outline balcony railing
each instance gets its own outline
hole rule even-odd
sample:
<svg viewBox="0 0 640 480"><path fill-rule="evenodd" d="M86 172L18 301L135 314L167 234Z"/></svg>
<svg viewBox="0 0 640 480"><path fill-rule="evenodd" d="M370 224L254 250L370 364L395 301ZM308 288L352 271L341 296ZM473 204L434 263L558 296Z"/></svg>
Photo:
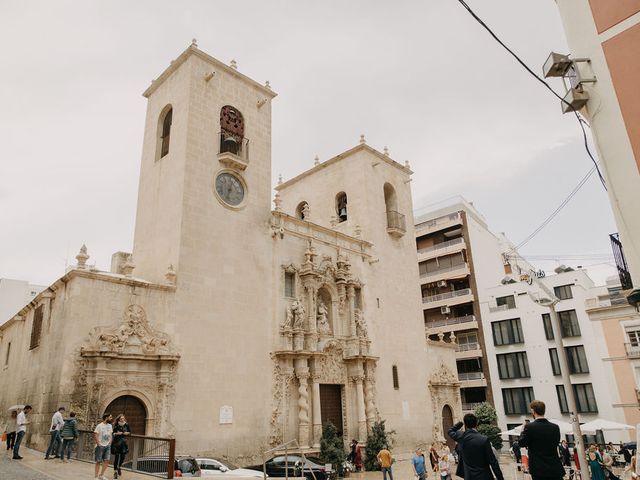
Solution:
<svg viewBox="0 0 640 480"><path fill-rule="evenodd" d="M458 212L449 214L424 222L422 222L416 225L416 229L426 227L431 229L440 225L449 224L455 221L460 221L460 216Z"/></svg>
<svg viewBox="0 0 640 480"><path fill-rule="evenodd" d="M474 411L477 407L481 405L486 402L474 402L470 403L462 403L462 410L465 411Z"/></svg>
<svg viewBox="0 0 640 480"><path fill-rule="evenodd" d="M463 289L436 295L424 297L422 298L423 303L430 303L439 301L472 294L471 289Z"/></svg>
<svg viewBox="0 0 640 480"><path fill-rule="evenodd" d="M437 250L444 249L448 247L463 243L465 238L460 237L431 246L418 249L418 253L421 254L432 252Z"/></svg>
<svg viewBox="0 0 640 480"><path fill-rule="evenodd" d="M434 328L444 326L453 325L475 321L475 315L465 315L467 316L456 317L439 320L433 321L426 324L427 328Z"/></svg>
<svg viewBox="0 0 640 480"><path fill-rule="evenodd" d="M640 345L633 345L630 343L625 343L625 347L626 355L630 357L640 357Z"/></svg>
<svg viewBox="0 0 640 480"><path fill-rule="evenodd" d="M241 138L225 132L219 132L219 137L220 141L218 157L219 161L226 166L245 170L249 162L249 139L245 137Z"/></svg>
<svg viewBox="0 0 640 480"><path fill-rule="evenodd" d="M485 378L483 372L466 372L462 373L458 373L458 378L460 381L473 380L482 380Z"/></svg>
<svg viewBox="0 0 640 480"><path fill-rule="evenodd" d="M425 272L421 273L419 277L424 278L439 275L445 273L464 269L468 268L468 263L461 263L459 264L448 267L438 269L433 271Z"/></svg>
<svg viewBox="0 0 640 480"><path fill-rule="evenodd" d="M506 311L511 309L515 309L516 307L515 305L503 304L504 305L494 306L489 306L489 311L492 313L503 311Z"/></svg>
<svg viewBox="0 0 640 480"><path fill-rule="evenodd" d="M478 350L480 349L479 343L468 343L464 344L458 344L456 348L457 353L458 352L464 352Z"/></svg>
<svg viewBox="0 0 640 480"><path fill-rule="evenodd" d="M398 212L390 210L386 212L387 218L387 229L396 231L402 234L406 232L406 228L405 215Z"/></svg>
<svg viewBox="0 0 640 480"><path fill-rule="evenodd" d="M610 239L621 285L623 290L633 289L633 285L628 265L625 256L622 243L620 241L618 232L610 235Z"/></svg>

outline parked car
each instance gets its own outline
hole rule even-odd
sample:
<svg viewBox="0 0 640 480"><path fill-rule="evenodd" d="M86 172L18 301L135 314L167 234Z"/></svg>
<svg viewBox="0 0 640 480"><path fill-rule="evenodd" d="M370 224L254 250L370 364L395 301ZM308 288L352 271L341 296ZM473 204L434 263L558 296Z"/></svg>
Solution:
<svg viewBox="0 0 640 480"><path fill-rule="evenodd" d="M320 459L313 457L305 457L295 454L289 454L285 459L285 455L280 455L267 460L265 465L267 475L271 477L285 477L288 470L288 476L304 476L309 480L319 480L335 480L337 477L337 471L327 471ZM263 472L263 464L251 466L246 468Z"/></svg>
<svg viewBox="0 0 640 480"><path fill-rule="evenodd" d="M149 456L147 457L141 457L136 460L132 460L125 462L122 466L123 469L147 473L165 477L168 471L168 456ZM196 459L190 456L176 455L174 465L174 477L201 477L201 471Z"/></svg>
<svg viewBox="0 0 640 480"><path fill-rule="evenodd" d="M201 477L217 476L222 474L262 478L264 473L251 469L240 468L229 462L220 460L213 458L196 458L201 470Z"/></svg>

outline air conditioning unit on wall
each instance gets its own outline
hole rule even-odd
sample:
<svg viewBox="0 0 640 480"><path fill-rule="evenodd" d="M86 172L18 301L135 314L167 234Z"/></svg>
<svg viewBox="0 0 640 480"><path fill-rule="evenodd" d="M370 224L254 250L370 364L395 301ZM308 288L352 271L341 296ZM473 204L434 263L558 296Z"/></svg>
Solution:
<svg viewBox="0 0 640 480"><path fill-rule="evenodd" d="M437 287L445 287L447 286L447 282L446 280L442 280L437 282Z"/></svg>
<svg viewBox="0 0 640 480"><path fill-rule="evenodd" d="M441 309L441 313L444 314L450 314L451 312L450 307L446 306L442 306Z"/></svg>

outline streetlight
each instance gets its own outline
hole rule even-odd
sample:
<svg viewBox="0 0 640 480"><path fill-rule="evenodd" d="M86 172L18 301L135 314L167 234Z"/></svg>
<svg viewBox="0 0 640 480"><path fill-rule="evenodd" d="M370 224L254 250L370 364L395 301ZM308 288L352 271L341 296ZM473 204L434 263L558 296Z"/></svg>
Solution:
<svg viewBox="0 0 640 480"><path fill-rule="evenodd" d="M574 439L580 461L580 472L583 480L589 480L590 476L586 459L586 454L582 436L581 427L578 418L577 405L574 391L572 387L566 354L562 341L561 332L561 325L555 307L559 300L543 283L538 281L537 284L550 298L543 298L534 296L531 292L528 292L533 301L537 304L548 308L551 320L551 324L558 357L565 396L570 413Z"/></svg>

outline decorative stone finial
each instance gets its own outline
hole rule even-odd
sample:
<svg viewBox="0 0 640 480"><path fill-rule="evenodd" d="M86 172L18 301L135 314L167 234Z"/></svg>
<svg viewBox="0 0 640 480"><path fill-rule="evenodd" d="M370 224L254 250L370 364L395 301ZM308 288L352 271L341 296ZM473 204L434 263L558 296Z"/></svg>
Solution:
<svg viewBox="0 0 640 480"><path fill-rule="evenodd" d="M279 174L278 179L278 185L279 185L283 183L282 174Z"/></svg>
<svg viewBox="0 0 640 480"><path fill-rule="evenodd" d="M172 264L170 264L165 275L166 280L169 285L175 285L176 281L177 275Z"/></svg>
<svg viewBox="0 0 640 480"><path fill-rule="evenodd" d="M360 237L361 239L362 230L360 225L358 224L356 224L354 230L354 236L359 239Z"/></svg>
<svg viewBox="0 0 640 480"><path fill-rule="evenodd" d="M265 87L269 89L271 89L269 80L266 80L265 83Z"/></svg>
<svg viewBox="0 0 640 480"><path fill-rule="evenodd" d="M193 38L191 42L191 46L195 47L199 46L197 44L197 39L195 38Z"/></svg>
<svg viewBox="0 0 640 480"><path fill-rule="evenodd" d="M387 146L385 146L384 145L383 152L385 156L389 156L389 150Z"/></svg>
<svg viewBox="0 0 640 480"><path fill-rule="evenodd" d="M125 276L130 277L132 276L133 271L135 268L135 264L133 263L133 259L132 255L129 255L126 261L122 267L122 271Z"/></svg>
<svg viewBox="0 0 640 480"><path fill-rule="evenodd" d="M314 165L318 165L320 164L319 157L317 154L314 159Z"/></svg>
<svg viewBox="0 0 640 480"><path fill-rule="evenodd" d="M281 210L282 201L278 192L276 192L273 202L275 207L275 211L280 212Z"/></svg>
<svg viewBox="0 0 640 480"><path fill-rule="evenodd" d="M452 331L451 330L449 337L450 342L453 344L455 344L457 340L457 337L456 337L454 332Z"/></svg>
<svg viewBox="0 0 640 480"><path fill-rule="evenodd" d="M405 161L405 166L406 168L410 168L410 164L408 160Z"/></svg>
<svg viewBox="0 0 640 480"><path fill-rule="evenodd" d="M87 249L86 245L83 244L80 249L78 254L76 256L77 264L77 268L82 269L86 269L86 264L87 260L91 257L87 254Z"/></svg>
<svg viewBox="0 0 640 480"><path fill-rule="evenodd" d="M366 135L362 134L360 136L360 142L358 143L362 144L366 144L365 136Z"/></svg>
<svg viewBox="0 0 640 480"><path fill-rule="evenodd" d="M441 333L438 333L438 337L440 342L444 342L444 338L445 334L443 332L439 332Z"/></svg>
<svg viewBox="0 0 640 480"><path fill-rule="evenodd" d="M235 69L237 70L238 66L237 67L237 63L235 59L232 59L230 63L230 66Z"/></svg>

